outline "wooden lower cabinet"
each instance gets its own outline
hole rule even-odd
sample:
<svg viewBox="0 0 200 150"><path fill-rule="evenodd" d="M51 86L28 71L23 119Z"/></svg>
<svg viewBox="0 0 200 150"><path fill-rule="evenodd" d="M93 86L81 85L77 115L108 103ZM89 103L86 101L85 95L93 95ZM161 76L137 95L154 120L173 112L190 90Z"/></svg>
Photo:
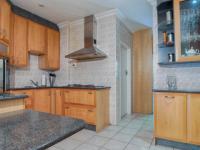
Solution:
<svg viewBox="0 0 200 150"><path fill-rule="evenodd" d="M88 123L94 125L96 125L96 121L95 119L96 113L95 108L88 107L79 105L66 105L65 108L65 115L68 116L76 118L85 120Z"/></svg>
<svg viewBox="0 0 200 150"><path fill-rule="evenodd" d="M172 140L176 141L185 142L187 141L187 103L186 105L187 98L186 94L180 94L166 93L160 94L155 94L155 136L158 137Z"/></svg>
<svg viewBox="0 0 200 150"><path fill-rule="evenodd" d="M16 94L24 94L28 96L29 97L24 99L25 101L25 108L28 109L32 109L33 107L33 91L31 90L17 90L13 91L10 91L11 93Z"/></svg>
<svg viewBox="0 0 200 150"><path fill-rule="evenodd" d="M38 90L34 90L34 101L33 110L41 112L51 113L51 91L48 89L36 89Z"/></svg>
<svg viewBox="0 0 200 150"><path fill-rule="evenodd" d="M168 140L186 143L198 145L200 145L200 94L180 93L167 93L157 92L159 93L154 93L154 104L155 102L154 109L154 114L155 128L154 132L156 138L166 139Z"/></svg>
<svg viewBox="0 0 200 150"><path fill-rule="evenodd" d="M63 115L64 113L63 106L64 102L63 104L63 98L62 98L63 96L62 91L64 90L60 89L51 89L51 113L54 114L59 115Z"/></svg>
<svg viewBox="0 0 200 150"><path fill-rule="evenodd" d="M188 137L188 142L194 144L200 145L200 94L190 94L188 95L187 108L187 121L188 133L187 131Z"/></svg>

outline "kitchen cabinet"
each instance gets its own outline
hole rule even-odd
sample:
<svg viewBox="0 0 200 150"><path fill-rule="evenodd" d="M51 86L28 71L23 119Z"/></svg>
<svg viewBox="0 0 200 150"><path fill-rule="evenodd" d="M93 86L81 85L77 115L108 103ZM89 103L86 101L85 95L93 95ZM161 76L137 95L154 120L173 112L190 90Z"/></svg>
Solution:
<svg viewBox="0 0 200 150"><path fill-rule="evenodd" d="M7 0L0 0L0 41L5 41L3 42L9 43L10 39L10 25L11 9L9 3L8 4Z"/></svg>
<svg viewBox="0 0 200 150"><path fill-rule="evenodd" d="M76 118L85 120L88 123L94 125L96 124L95 115L96 111L95 113L95 108L82 106L79 105L75 105L69 104L70 105L66 105L65 108L65 115L68 116Z"/></svg>
<svg viewBox="0 0 200 150"><path fill-rule="evenodd" d="M78 104L87 105L95 106L95 94L94 90L73 90L67 89L69 90L64 90L64 98L66 99L64 99L66 103Z"/></svg>
<svg viewBox="0 0 200 150"><path fill-rule="evenodd" d="M75 118L82 119L87 123L95 126L97 132L106 127L109 123L109 89L99 90L76 89L65 89L63 90L64 106L64 112L66 116L74 117Z"/></svg>
<svg viewBox="0 0 200 150"><path fill-rule="evenodd" d="M58 115L62 115L64 114L63 109L64 108L63 105L62 90L63 89L51 89L51 113L54 114Z"/></svg>
<svg viewBox="0 0 200 150"><path fill-rule="evenodd" d="M40 89L36 90L33 90L34 96L33 110L41 112L51 113L51 90L49 89Z"/></svg>
<svg viewBox="0 0 200 150"><path fill-rule="evenodd" d="M28 96L28 97L24 99L25 101L25 109L32 109L33 107L33 91L31 90L13 90L15 91L10 91L10 93L17 94L24 94Z"/></svg>
<svg viewBox="0 0 200 150"><path fill-rule="evenodd" d="M183 62L200 61L200 42L199 37L200 31L200 27L199 25L200 21L198 18L200 17L199 8L199 3L195 3L194 4L192 0L189 1L185 0L174 0L174 16L175 40L176 56L176 60L179 62Z"/></svg>
<svg viewBox="0 0 200 150"><path fill-rule="evenodd" d="M39 59L39 65L40 69L53 71L58 70L59 70L60 66L60 35L59 31L54 30L49 28L47 28L47 45L45 51L46 49L45 55L40 56Z"/></svg>
<svg viewBox="0 0 200 150"><path fill-rule="evenodd" d="M28 23L28 51L32 54L38 55L42 55L46 53L46 27L35 22L29 20Z"/></svg>
<svg viewBox="0 0 200 150"><path fill-rule="evenodd" d="M200 94L190 94L188 95L187 110L187 118L188 134L188 142L194 144L200 145Z"/></svg>
<svg viewBox="0 0 200 150"><path fill-rule="evenodd" d="M187 98L186 94L176 93L156 93L155 96L155 108L154 112L155 116L155 136L159 138L169 139L175 141L186 142L187 140L187 102Z"/></svg>
<svg viewBox="0 0 200 150"><path fill-rule="evenodd" d="M13 24L12 25L12 34L11 38L12 44L10 52L10 63L15 67L27 67L28 63L28 59L27 42L28 25L28 21L27 19L17 15L13 14L12 19Z"/></svg>

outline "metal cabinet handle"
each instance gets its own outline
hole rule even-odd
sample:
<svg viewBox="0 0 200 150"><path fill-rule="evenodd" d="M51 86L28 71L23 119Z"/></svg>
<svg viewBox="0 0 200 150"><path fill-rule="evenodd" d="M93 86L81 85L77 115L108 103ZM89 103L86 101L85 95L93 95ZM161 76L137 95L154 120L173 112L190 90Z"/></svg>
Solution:
<svg viewBox="0 0 200 150"><path fill-rule="evenodd" d="M92 94L92 92L88 92L88 94Z"/></svg>
<svg viewBox="0 0 200 150"><path fill-rule="evenodd" d="M88 110L88 112L93 112L93 110Z"/></svg>
<svg viewBox="0 0 200 150"><path fill-rule="evenodd" d="M172 96L165 96L165 98L170 99L174 99L176 97Z"/></svg>
<svg viewBox="0 0 200 150"><path fill-rule="evenodd" d="M164 100L168 103L171 103L175 97L173 96L165 96L166 99Z"/></svg>

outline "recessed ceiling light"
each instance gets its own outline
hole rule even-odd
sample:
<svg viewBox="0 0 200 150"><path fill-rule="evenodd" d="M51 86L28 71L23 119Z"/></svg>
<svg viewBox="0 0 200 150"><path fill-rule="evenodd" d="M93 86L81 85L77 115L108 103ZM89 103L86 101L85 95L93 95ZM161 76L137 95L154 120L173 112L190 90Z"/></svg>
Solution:
<svg viewBox="0 0 200 150"><path fill-rule="evenodd" d="M193 0L192 3L195 4L197 3L197 0Z"/></svg>
<svg viewBox="0 0 200 150"><path fill-rule="evenodd" d="M43 4L38 4L38 6L42 8L45 7Z"/></svg>

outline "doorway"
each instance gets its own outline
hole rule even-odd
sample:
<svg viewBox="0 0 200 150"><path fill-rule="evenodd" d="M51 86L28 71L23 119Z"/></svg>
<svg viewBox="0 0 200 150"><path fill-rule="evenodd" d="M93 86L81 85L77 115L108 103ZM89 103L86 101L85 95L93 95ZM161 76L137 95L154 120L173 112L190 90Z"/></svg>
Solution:
<svg viewBox="0 0 200 150"><path fill-rule="evenodd" d="M120 113L121 117L122 118L128 114L131 114L131 49L123 43L121 43L120 46L120 97L121 115Z"/></svg>

